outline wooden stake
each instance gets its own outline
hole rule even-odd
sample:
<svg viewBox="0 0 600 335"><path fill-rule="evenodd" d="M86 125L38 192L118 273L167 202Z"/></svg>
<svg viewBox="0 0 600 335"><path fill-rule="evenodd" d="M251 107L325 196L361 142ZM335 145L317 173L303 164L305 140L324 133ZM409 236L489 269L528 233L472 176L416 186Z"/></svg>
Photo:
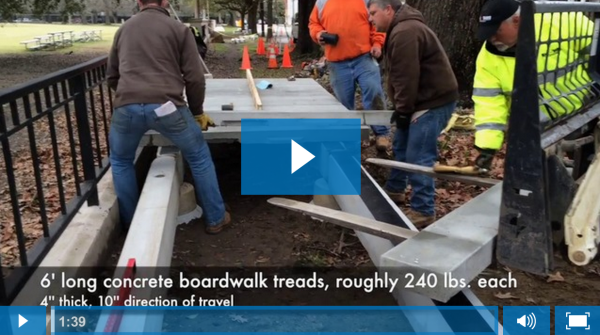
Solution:
<svg viewBox="0 0 600 335"><path fill-rule="evenodd" d="M269 203L276 206L303 213L343 227L360 231L394 241L402 241L415 236L419 232L383 222L341 211L284 198L279 198L275 197L268 200Z"/></svg>
<svg viewBox="0 0 600 335"><path fill-rule="evenodd" d="M262 110L262 102L259 95L258 91L255 85L254 79L253 77L250 69L246 69L246 79L247 79L251 94L252 94L255 105L256 110Z"/></svg>

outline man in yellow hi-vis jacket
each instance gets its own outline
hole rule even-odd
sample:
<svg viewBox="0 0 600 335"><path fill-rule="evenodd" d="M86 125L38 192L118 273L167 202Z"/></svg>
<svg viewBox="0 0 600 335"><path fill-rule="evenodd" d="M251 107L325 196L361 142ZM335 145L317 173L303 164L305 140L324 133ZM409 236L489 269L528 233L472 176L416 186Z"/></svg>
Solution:
<svg viewBox="0 0 600 335"><path fill-rule="evenodd" d="M515 66L515 54L520 18L519 2L512 0L488 0L482 8L478 33L478 39L486 41L477 58L473 92L475 127L475 145L480 153L475 162L477 172L485 172L490 170L494 155L502 146L510 112ZM581 58L589 55L588 49L592 41L593 23L581 13L558 13L535 14L536 38L539 43L537 66L540 97L540 120L543 125L565 114L572 113L582 107L591 80L585 68L585 62L581 62Z"/></svg>

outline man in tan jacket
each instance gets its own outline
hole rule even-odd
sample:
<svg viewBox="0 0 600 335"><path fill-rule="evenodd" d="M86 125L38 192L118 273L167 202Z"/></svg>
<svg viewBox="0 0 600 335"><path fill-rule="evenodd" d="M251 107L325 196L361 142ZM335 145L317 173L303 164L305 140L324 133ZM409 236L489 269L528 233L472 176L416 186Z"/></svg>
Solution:
<svg viewBox="0 0 600 335"><path fill-rule="evenodd" d="M203 111L205 92L205 80L195 40L191 30L181 23L171 18L167 10L168 0L137 0L141 11L123 24L116 33L107 66L107 80L111 89L115 91L113 112L109 137L110 147L110 159L122 224L126 230L131 224L139 197L134 166L135 153L142 136L150 129L155 130L170 140L179 148L190 167L195 184L196 195L202 206L207 225L207 233L219 233L231 220L222 198L210 152L202 131L214 124ZM185 89L189 107L184 98Z"/></svg>
<svg viewBox="0 0 600 335"><path fill-rule="evenodd" d="M387 90L395 109L391 122L397 124L393 144L393 149L396 160L423 166L433 167L438 155L437 138L448 122L455 108L459 95L457 82L446 53L436 35L424 22L422 14L417 10L405 4L400 0L371 0L369 4L370 20L377 26L378 30L386 32L383 56L384 70L388 85ZM415 226L421 228L435 222L435 183L433 178L420 174L412 174L401 170L393 169L384 188L390 197L397 203L403 203L405 199L405 190L409 182L412 187L411 208L406 214Z"/></svg>

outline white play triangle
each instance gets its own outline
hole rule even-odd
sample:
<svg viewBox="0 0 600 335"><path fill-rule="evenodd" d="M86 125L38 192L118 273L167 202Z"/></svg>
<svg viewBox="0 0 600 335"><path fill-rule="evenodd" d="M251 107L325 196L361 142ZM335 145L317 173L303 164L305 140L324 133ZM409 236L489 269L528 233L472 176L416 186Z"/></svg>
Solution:
<svg viewBox="0 0 600 335"><path fill-rule="evenodd" d="M18 328L22 327L22 326L28 322L28 320L24 318L24 317L19 314L18 317Z"/></svg>
<svg viewBox="0 0 600 335"><path fill-rule="evenodd" d="M291 140L291 162L292 168L291 172L292 174L316 157L308 151L293 140Z"/></svg>

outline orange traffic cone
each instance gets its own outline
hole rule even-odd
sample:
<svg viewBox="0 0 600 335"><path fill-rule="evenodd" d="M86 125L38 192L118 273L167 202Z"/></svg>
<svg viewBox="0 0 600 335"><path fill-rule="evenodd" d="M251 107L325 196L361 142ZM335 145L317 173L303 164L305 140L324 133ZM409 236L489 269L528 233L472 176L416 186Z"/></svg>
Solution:
<svg viewBox="0 0 600 335"><path fill-rule="evenodd" d="M250 62L249 54L247 44L245 47L244 45L242 64L240 70L243 70L252 69Z"/></svg>
<svg viewBox="0 0 600 335"><path fill-rule="evenodd" d="M269 58L268 69L278 69L277 61L275 53L273 47L270 47L269 50Z"/></svg>
<svg viewBox="0 0 600 335"><path fill-rule="evenodd" d="M258 42L257 51L257 55L266 55L266 53L264 41L262 38L259 38Z"/></svg>
<svg viewBox="0 0 600 335"><path fill-rule="evenodd" d="M289 53L289 49L287 44L285 44L284 47L283 57L282 64L281 68L293 68L292 61L291 63L291 58Z"/></svg>
<svg viewBox="0 0 600 335"><path fill-rule="evenodd" d="M279 51L275 40L273 38L270 43L270 47L272 48L274 53L276 54L274 55L279 55Z"/></svg>

